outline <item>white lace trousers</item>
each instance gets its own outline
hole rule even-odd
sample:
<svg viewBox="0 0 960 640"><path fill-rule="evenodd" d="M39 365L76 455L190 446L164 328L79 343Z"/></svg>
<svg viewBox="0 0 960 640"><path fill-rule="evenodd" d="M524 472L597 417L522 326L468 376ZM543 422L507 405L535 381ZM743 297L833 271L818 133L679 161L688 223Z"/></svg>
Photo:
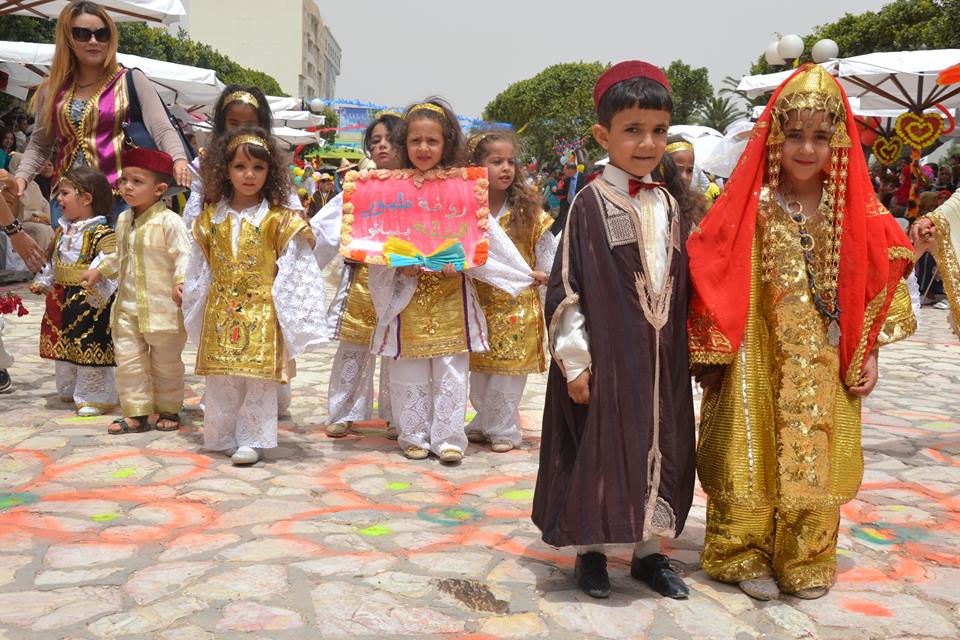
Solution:
<svg viewBox="0 0 960 640"><path fill-rule="evenodd" d="M336 353L329 380L328 391L328 415L323 423L328 424L352 421L365 421L371 419L373 404L373 385L377 356L370 353L368 347L341 340ZM389 383L389 358L381 358L378 413L381 419L391 422Z"/></svg>
<svg viewBox="0 0 960 640"><path fill-rule="evenodd" d="M517 448L521 443L520 418L519 407L527 379L527 375L507 375L480 373L470 373L469 399L477 414L466 430L480 432L491 441L500 440L508 440Z"/></svg>
<svg viewBox="0 0 960 640"><path fill-rule="evenodd" d="M278 411L278 394L280 385L274 381L243 377L211 375L206 377L206 385L203 432L204 450L220 451L243 446L265 449L277 447Z"/></svg>
<svg viewBox="0 0 960 640"><path fill-rule="evenodd" d="M118 403L118 397L115 382L115 367L88 367L57 360L55 364L55 377L58 394L63 399L72 398L77 408L88 406L106 410L115 407Z"/></svg>
<svg viewBox="0 0 960 640"><path fill-rule="evenodd" d="M12 366L14 362L14 357L7 350L4 345L3 338L3 332L5 324L4 319L0 315L0 369L6 369Z"/></svg>
<svg viewBox="0 0 960 640"><path fill-rule="evenodd" d="M468 443L464 429L467 394L469 354L463 353L452 356L433 358L403 359L391 359L389 366L391 406L394 422L399 432L399 446L404 449L415 446L427 449L438 455L449 448L464 452Z"/></svg>

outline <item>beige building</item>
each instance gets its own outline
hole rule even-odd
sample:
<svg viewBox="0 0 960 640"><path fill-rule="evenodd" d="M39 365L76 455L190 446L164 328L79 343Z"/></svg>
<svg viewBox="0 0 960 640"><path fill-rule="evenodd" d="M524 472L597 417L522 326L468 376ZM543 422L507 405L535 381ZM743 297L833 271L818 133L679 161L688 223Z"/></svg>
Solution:
<svg viewBox="0 0 960 640"><path fill-rule="evenodd" d="M340 72L341 48L323 20L316 0L230 0L229 4L218 0L189 0L184 2L187 14L179 25L187 31L192 39L211 46L243 66L263 71L276 79L286 94L307 99L317 97L331 99L335 97L336 78Z"/></svg>

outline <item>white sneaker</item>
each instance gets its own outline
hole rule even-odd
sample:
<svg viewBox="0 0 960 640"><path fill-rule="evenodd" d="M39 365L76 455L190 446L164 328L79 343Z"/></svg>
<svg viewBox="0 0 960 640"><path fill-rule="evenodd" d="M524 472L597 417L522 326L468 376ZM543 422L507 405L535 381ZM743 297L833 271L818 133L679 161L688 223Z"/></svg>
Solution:
<svg viewBox="0 0 960 640"><path fill-rule="evenodd" d="M102 410L96 407L92 406L84 406L78 409L78 416L85 417L90 417L99 416L103 414Z"/></svg>
<svg viewBox="0 0 960 640"><path fill-rule="evenodd" d="M940 310L949 310L950 306L948 300L944 299L932 304L933 308Z"/></svg>
<svg viewBox="0 0 960 640"><path fill-rule="evenodd" d="M242 446L241 445L231 457L232 462L236 465L250 465L256 463L260 457L259 452L255 449L250 447Z"/></svg>

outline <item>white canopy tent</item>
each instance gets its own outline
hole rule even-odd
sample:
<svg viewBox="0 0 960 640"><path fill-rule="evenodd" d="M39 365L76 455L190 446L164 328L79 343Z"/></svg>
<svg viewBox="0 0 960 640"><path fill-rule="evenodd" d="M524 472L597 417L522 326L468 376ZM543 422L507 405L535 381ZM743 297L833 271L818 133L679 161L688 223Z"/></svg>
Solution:
<svg viewBox="0 0 960 640"><path fill-rule="evenodd" d="M126 54L118 54L118 61L125 66L139 68L153 84L163 101L169 105L178 104L188 108L197 105L213 105L224 87L213 70L194 67ZM0 41L0 69L10 75L4 92L24 100L30 89L39 84L48 72L54 53L54 45L48 44Z"/></svg>
<svg viewBox="0 0 960 640"><path fill-rule="evenodd" d="M153 22L171 23L176 21L186 14L181 0L98 0L98 4L104 7L115 21ZM55 20L70 0L0 0L0 15L21 15Z"/></svg>

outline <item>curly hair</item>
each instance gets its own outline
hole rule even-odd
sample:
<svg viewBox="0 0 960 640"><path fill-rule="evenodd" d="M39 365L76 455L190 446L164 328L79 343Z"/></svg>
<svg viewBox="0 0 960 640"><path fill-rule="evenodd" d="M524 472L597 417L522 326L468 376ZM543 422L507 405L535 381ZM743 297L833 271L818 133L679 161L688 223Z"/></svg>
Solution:
<svg viewBox="0 0 960 640"><path fill-rule="evenodd" d="M524 243L529 236L541 213L539 193L526 183L521 167L517 166L513 180L507 190L507 200L511 208L511 214L506 233L515 241ZM518 136L511 131L504 129L494 129L479 132L471 136L468 146L470 151L469 164L483 166L492 143L503 142L510 144L514 151L514 162L522 149Z"/></svg>
<svg viewBox="0 0 960 640"><path fill-rule="evenodd" d="M414 168L407 149L407 137L409 125L412 121L424 119L436 122L441 126L443 137L443 151L440 163L441 168L463 167L465 163L465 140L457 117L449 104L442 98L434 96L429 98L423 102L411 105L405 111L402 120L391 133L391 138L400 155L403 168ZM422 107L425 103L438 108L442 113L431 109Z"/></svg>
<svg viewBox="0 0 960 640"><path fill-rule="evenodd" d="M677 202L680 212L681 227L685 238L693 228L700 223L706 214L707 208L707 201L703 194L685 186L679 171L670 154L664 153L660 165L654 171L652 175L653 179L664 181L667 189Z"/></svg>
<svg viewBox="0 0 960 640"><path fill-rule="evenodd" d="M266 162L269 168L266 180L260 195L267 200L272 207L286 206L291 189L287 168L279 153L275 142L265 129L252 127L225 134L216 139L201 160L201 175L205 191L205 200L209 203L232 198L234 194L234 187L230 180L228 168L238 153L242 151L248 156ZM256 136L266 144L266 148L258 144L242 143L231 149L231 141L240 136Z"/></svg>

